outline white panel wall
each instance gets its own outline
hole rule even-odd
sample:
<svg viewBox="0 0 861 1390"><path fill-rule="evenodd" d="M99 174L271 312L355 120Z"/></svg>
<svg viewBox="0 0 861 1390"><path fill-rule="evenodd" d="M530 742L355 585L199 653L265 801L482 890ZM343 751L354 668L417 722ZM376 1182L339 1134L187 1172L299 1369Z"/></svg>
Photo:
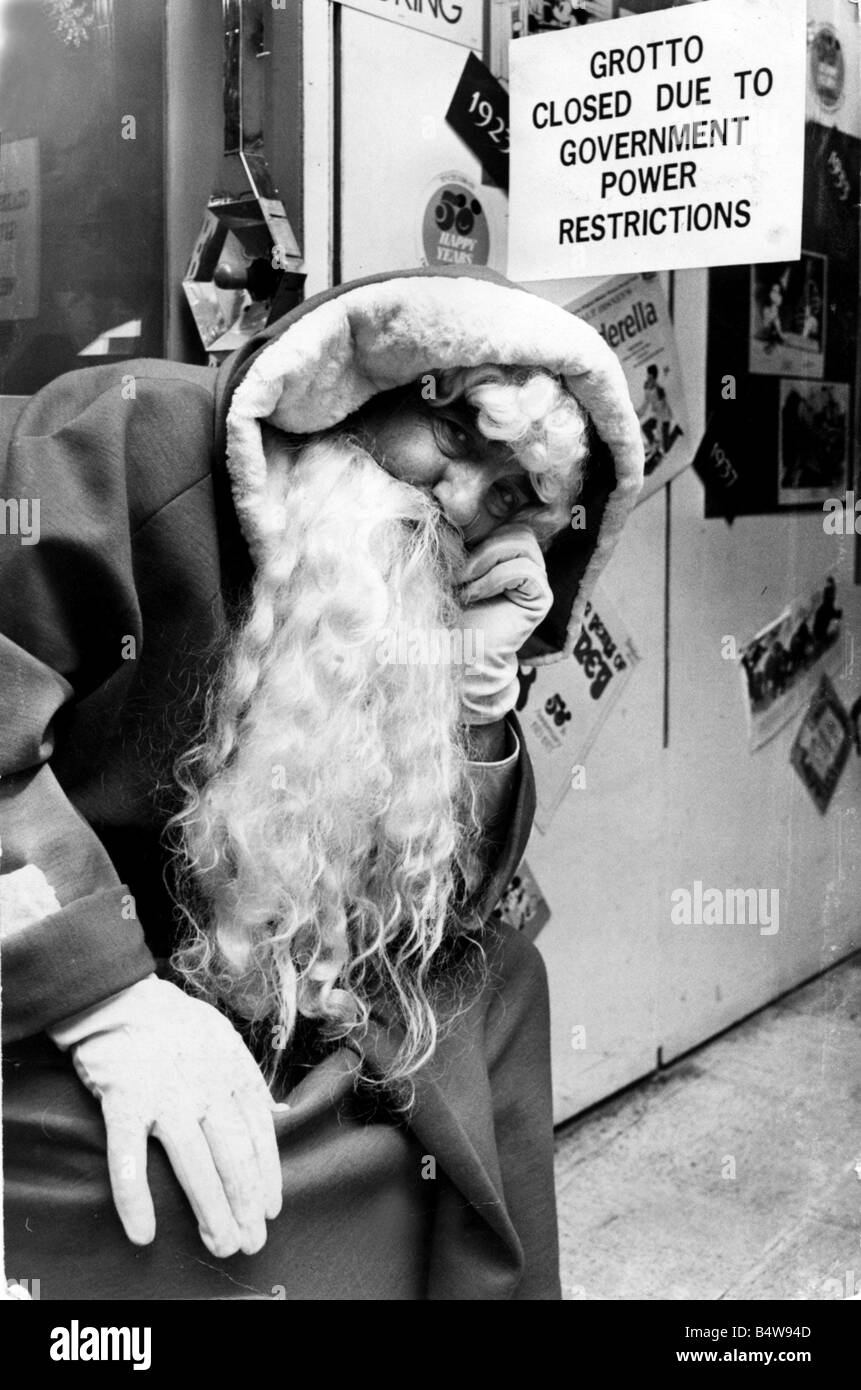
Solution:
<svg viewBox="0 0 861 1390"><path fill-rule="evenodd" d="M559 1122L725 1028L861 945L861 761L853 752L826 817L821 816L788 761L800 714L765 747L750 753L739 665L721 658L721 638L733 634L740 645L781 610L787 599L835 575L846 628L861 654L861 590L852 585L853 540L824 535L821 513L704 521L702 484L691 469L637 509L606 575L606 588L645 657L587 759L587 791L570 792L547 836L534 831L526 854L554 914L538 940L551 980L555 1114ZM696 878L711 887L779 888L780 926L775 935L761 935L757 926L674 926L670 919L672 890L692 887ZM694 434L704 429L707 274L688 272L674 276L676 328ZM662 747L663 582L665 555L669 555L668 746ZM861 692L861 657L834 682L847 705ZM586 1050L572 1048L571 1028L586 1024ZM669 507L669 552L663 531Z"/></svg>
<svg viewBox="0 0 861 1390"><path fill-rule="evenodd" d="M820 814L788 760L801 715L761 749L749 753L739 666L721 658L721 638L733 634L741 644L779 613L788 598L816 587L829 572L835 576L844 625L861 654L861 590L852 585L854 539L824 535L821 512L737 519L731 527L721 520L703 521L702 486L690 471L672 486L669 756L666 766L667 854L660 923L660 1043L667 1060L861 945L861 854L856 809L861 801L861 760L853 752L826 817ZM774 887L780 890L780 928L775 935L760 935L756 926L674 927L669 923L669 894L674 887L690 887L695 879L717 887ZM676 312L689 398L697 427L704 427L705 272L677 275ZM861 665L856 657L854 673L847 668L834 684L848 705L861 693Z"/></svg>

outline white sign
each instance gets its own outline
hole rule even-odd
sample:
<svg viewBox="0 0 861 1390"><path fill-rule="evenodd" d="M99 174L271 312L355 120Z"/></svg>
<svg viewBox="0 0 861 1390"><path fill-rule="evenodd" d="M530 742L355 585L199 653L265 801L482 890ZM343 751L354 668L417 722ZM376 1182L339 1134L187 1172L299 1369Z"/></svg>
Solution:
<svg viewBox="0 0 861 1390"><path fill-rule="evenodd" d="M39 152L37 137L0 143L0 321L34 318L38 315L39 295L39 254L40 234L39 211Z"/></svg>
<svg viewBox="0 0 861 1390"><path fill-rule="evenodd" d="M509 276L516 281L796 259L800 254L806 66L806 0L712 0L699 4L522 40L510 45L510 124L511 136Z"/></svg>
<svg viewBox="0 0 861 1390"><path fill-rule="evenodd" d="M350 8L426 32L481 52L483 39L483 0L338 0Z"/></svg>

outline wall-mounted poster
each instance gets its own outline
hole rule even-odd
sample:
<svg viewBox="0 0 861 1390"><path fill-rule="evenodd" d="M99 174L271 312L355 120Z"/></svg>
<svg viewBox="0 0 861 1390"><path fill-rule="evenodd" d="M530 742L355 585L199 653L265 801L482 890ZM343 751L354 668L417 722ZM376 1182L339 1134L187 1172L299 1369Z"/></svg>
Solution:
<svg viewBox="0 0 861 1390"><path fill-rule="evenodd" d="M612 25L598 23L534 35L509 47L511 147L509 276L524 281L748 263L769 258L795 259L801 252L806 0L722 0L636 16Z"/></svg>
<svg viewBox="0 0 861 1390"><path fill-rule="evenodd" d="M786 508L821 507L823 499L843 492L854 480L856 435L853 427L858 343L860 140L841 131L810 122L805 131L805 186L801 256L798 260L713 269L709 274L706 417L719 422L720 444L736 475L729 490L720 477L706 478L705 517L736 515L773 513Z"/></svg>
<svg viewBox="0 0 861 1390"><path fill-rule="evenodd" d="M640 424L645 448L645 483L638 501L643 502L691 462L693 450L674 332L660 281L655 273L618 277L594 292L564 306L595 327L617 354L622 364Z"/></svg>
<svg viewBox="0 0 861 1390"><path fill-rule="evenodd" d="M522 672L520 696L517 707L535 773L537 804L534 824L544 834L568 791L584 786L584 760L608 714L620 696L641 656L622 620L606 596L595 594L586 607L583 622L571 659Z"/></svg>
<svg viewBox="0 0 861 1390"><path fill-rule="evenodd" d="M850 719L830 680L823 675L811 701L791 751L790 760L807 788L818 809L823 815L827 810L848 758L852 742Z"/></svg>
<svg viewBox="0 0 861 1390"><path fill-rule="evenodd" d="M828 576L820 587L795 599L781 614L752 637L740 652L740 664L748 718L750 749L759 748L774 736L797 712L809 697L823 671L836 671L842 662L842 610L837 603L837 588L833 577Z"/></svg>

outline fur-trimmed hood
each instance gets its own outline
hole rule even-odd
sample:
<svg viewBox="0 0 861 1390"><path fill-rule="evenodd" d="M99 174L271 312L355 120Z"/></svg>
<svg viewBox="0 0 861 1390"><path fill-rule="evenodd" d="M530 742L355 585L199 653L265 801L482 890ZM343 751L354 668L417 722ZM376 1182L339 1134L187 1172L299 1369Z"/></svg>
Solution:
<svg viewBox="0 0 861 1390"><path fill-rule="evenodd" d="M578 635L584 605L616 542L643 482L642 436L619 361L598 333L581 319L483 269L456 267L443 270L402 271L365 278L315 297L269 327L225 362L219 372L220 429L237 513L253 558L259 556L265 463L261 421L297 435L334 426L376 395L442 369L492 363L541 367L563 378L590 418L600 441L601 467L591 469L585 504L585 529L567 531L553 541L545 556L554 598L553 609L522 650L521 659L537 666L569 656Z"/></svg>

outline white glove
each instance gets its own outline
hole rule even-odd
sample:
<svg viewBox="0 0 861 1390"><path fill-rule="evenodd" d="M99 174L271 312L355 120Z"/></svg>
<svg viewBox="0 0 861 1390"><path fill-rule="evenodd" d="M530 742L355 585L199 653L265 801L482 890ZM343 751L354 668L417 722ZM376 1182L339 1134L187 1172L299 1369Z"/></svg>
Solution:
<svg viewBox="0 0 861 1390"><path fill-rule="evenodd" d="M461 689L462 722L472 725L493 723L515 707L519 691L517 653L551 608L553 599L540 546L533 532L525 525L515 523L500 527L470 553L461 577L460 603L464 606L460 624L464 634L464 651L474 651L476 660L465 666Z"/></svg>
<svg viewBox="0 0 861 1390"><path fill-rule="evenodd" d="M255 1060L228 1019L211 1006L152 975L47 1031L62 1051L71 1047L74 1067L83 1084L100 1100L107 1131L107 1158L114 1202L127 1235L134 1244L148 1244L155 1236L155 1214L146 1175L148 1135L161 1142L194 1211L204 1245L217 1257L257 1252L267 1240L264 1217L271 1220L281 1211L281 1170L272 1117L276 1107Z"/></svg>

